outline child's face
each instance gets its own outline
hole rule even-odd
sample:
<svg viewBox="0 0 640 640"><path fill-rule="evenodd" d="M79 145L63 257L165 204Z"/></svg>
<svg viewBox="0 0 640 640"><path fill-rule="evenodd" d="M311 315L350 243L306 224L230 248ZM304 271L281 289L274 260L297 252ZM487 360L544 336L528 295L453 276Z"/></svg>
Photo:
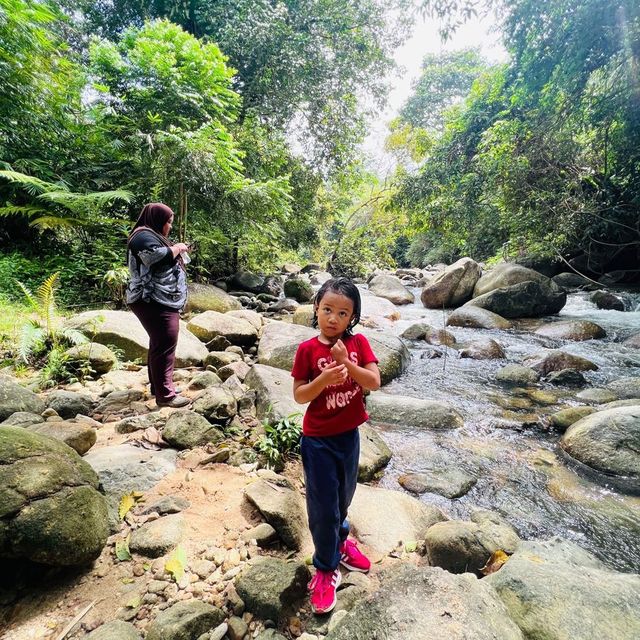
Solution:
<svg viewBox="0 0 640 640"><path fill-rule="evenodd" d="M343 336L349 325L353 316L353 301L346 296L332 291L327 291L315 308L318 320L318 324L321 334L329 340L336 341Z"/></svg>

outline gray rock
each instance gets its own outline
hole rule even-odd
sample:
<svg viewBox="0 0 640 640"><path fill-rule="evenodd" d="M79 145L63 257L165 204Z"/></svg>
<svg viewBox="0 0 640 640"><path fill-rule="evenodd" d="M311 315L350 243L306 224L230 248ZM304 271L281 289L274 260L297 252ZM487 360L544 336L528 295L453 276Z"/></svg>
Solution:
<svg viewBox="0 0 640 640"><path fill-rule="evenodd" d="M532 269L519 265L511 263L503 263L496 266L492 269L484 273L480 279L476 282L473 293L473 298L477 297L497 289L531 281L545 284L549 281L548 277Z"/></svg>
<svg viewBox="0 0 640 640"><path fill-rule="evenodd" d="M482 359L504 359L506 356L504 351L499 343L490 338L486 338L486 339L474 341L467 344L467 346L460 350L459 353L461 358Z"/></svg>
<svg viewBox="0 0 640 640"><path fill-rule="evenodd" d="M476 484L477 480L476 476L457 468L449 468L448 467L428 471L423 473L412 473L403 475L398 478L398 481L401 486L412 493L421 494L428 492L432 493L436 493L450 499L458 498L464 495Z"/></svg>
<svg viewBox="0 0 640 640"><path fill-rule="evenodd" d="M483 308L469 305L458 308L449 314L446 323L449 326L454 326L487 329L509 329L513 327L512 323L496 313Z"/></svg>
<svg viewBox="0 0 640 640"><path fill-rule="evenodd" d="M190 382L187 389L194 390L201 390L211 386L213 386L223 383L220 377L211 371L205 371L196 375Z"/></svg>
<svg viewBox="0 0 640 640"><path fill-rule="evenodd" d="M0 426L27 426L42 423L44 422L44 418L38 414L23 411L19 411L12 414L1 423Z"/></svg>
<svg viewBox="0 0 640 640"><path fill-rule="evenodd" d="M133 313L124 311L102 310L84 312L72 317L64 323L66 327L77 329L94 341L107 346L112 345L123 351L125 359L130 360L139 359L146 363L148 348L148 336L140 323ZM207 354L207 349L196 337L187 330L185 323L181 322L176 353L176 367L201 366Z"/></svg>
<svg viewBox="0 0 640 640"><path fill-rule="evenodd" d="M424 339L428 332L428 331L432 329L428 324L420 322L411 325L401 333L400 337L401 337L407 340L420 340Z"/></svg>
<svg viewBox="0 0 640 640"><path fill-rule="evenodd" d="M120 620L114 620L101 625L87 636L85 640L142 640L141 634L133 624Z"/></svg>
<svg viewBox="0 0 640 640"><path fill-rule="evenodd" d="M469 258L462 258L434 277L423 289L421 295L421 301L425 307L435 309L459 306L471 298L475 285L481 275L481 268L476 262Z"/></svg>
<svg viewBox="0 0 640 640"><path fill-rule="evenodd" d="M299 304L295 299L291 298L284 298L278 300L274 303L268 306L267 310L271 312L294 312L298 308Z"/></svg>
<svg viewBox="0 0 640 640"><path fill-rule="evenodd" d="M233 318L239 318L244 320L250 323L255 328L258 333L260 332L264 323L263 317L258 313L254 311L247 309L229 311L226 315L227 315Z"/></svg>
<svg viewBox="0 0 640 640"><path fill-rule="evenodd" d="M555 283L566 291L573 291L581 289L586 289L593 288L595 285L589 280L573 272L565 272L553 276L552 279Z"/></svg>
<svg viewBox="0 0 640 640"><path fill-rule="evenodd" d="M264 277L250 272L242 271L244 272L237 272L231 277L230 284L233 289L255 293L263 292L262 289L264 285Z"/></svg>
<svg viewBox="0 0 640 640"><path fill-rule="evenodd" d="M162 431L162 437L170 444L178 449L189 449L209 443L217 443L223 440L225 436L221 430L210 423L206 418L195 411L185 410L179 410L172 413L169 417Z"/></svg>
<svg viewBox="0 0 640 640"><path fill-rule="evenodd" d="M523 386L536 383L540 379L540 374L529 367L513 364L509 364L499 370L496 374L496 380L500 382L514 385Z"/></svg>
<svg viewBox="0 0 640 640"><path fill-rule="evenodd" d="M245 541L255 540L259 547L265 547L270 545L278 539L277 531L269 523L262 523L246 531L241 535L241 539Z"/></svg>
<svg viewBox="0 0 640 640"><path fill-rule="evenodd" d="M131 416L122 419L115 424L114 428L117 433L123 434L132 433L136 431L144 430L150 427L161 428L166 420L166 416L163 416L155 412L151 413Z"/></svg>
<svg viewBox="0 0 640 640"><path fill-rule="evenodd" d="M589 388L591 389L586 389L576 394L576 398L584 402L595 404L604 404L616 401L618 398L617 394L607 389L597 388Z"/></svg>
<svg viewBox="0 0 640 640"><path fill-rule="evenodd" d="M95 429L85 422L68 420L68 421L45 422L40 424L32 425L27 427L28 430L62 441L76 451L78 454L83 455L95 444L97 437Z"/></svg>
<svg viewBox="0 0 640 640"><path fill-rule="evenodd" d="M175 496L166 496L154 501L143 509L141 513L144 514L155 512L161 515L174 514L189 508L190 503L187 499L180 496Z"/></svg>
<svg viewBox="0 0 640 640"><path fill-rule="evenodd" d="M463 426L463 419L456 410L443 403L405 396L393 395L377 392L369 394L367 401L367 409L370 416L373 421L391 424L403 425L427 429L444 429L457 428Z"/></svg>
<svg viewBox="0 0 640 640"><path fill-rule="evenodd" d="M40 563L58 566L80 565L97 558L105 545L109 531L106 500L98 491L98 478L89 465L72 449L63 443L20 427L2 426L0 432L0 556L28 559Z"/></svg>
<svg viewBox="0 0 640 640"><path fill-rule="evenodd" d="M225 313L232 310L241 309L242 305L232 296L228 295L225 291L216 286L198 283L188 283L188 298L185 310L191 312L203 312L211 310L216 312Z"/></svg>
<svg viewBox="0 0 640 640"><path fill-rule="evenodd" d="M593 293L590 298L592 302L596 305L598 309L610 310L625 311L625 306L623 300L622 300L610 292L600 290Z"/></svg>
<svg viewBox="0 0 640 640"><path fill-rule="evenodd" d="M284 293L287 298L291 298L295 300L299 303L305 303L310 301L313 299L314 293L313 289L310 283L306 278L298 277L293 277L285 281L284 286Z"/></svg>
<svg viewBox="0 0 640 640"><path fill-rule="evenodd" d="M640 398L640 377L633 377L631 376L618 379L611 382L606 385L607 389L617 394L618 398L623 399L635 399Z"/></svg>
<svg viewBox="0 0 640 640"><path fill-rule="evenodd" d="M296 603L307 596L307 584L310 578L309 570L303 562L289 562L275 558L266 558L260 562L249 566L235 579L236 590L244 602L248 611L262 618L277 621L284 618L289 609Z"/></svg>
<svg viewBox="0 0 640 640"><path fill-rule="evenodd" d="M570 368L552 372L546 377L546 381L552 384L560 386L567 386L578 387L585 386L587 383L586 379L580 371Z"/></svg>
<svg viewBox="0 0 640 640"><path fill-rule="evenodd" d="M147 629L146 640L194 640L204 633L222 623L225 618L224 612L220 609L196 599L179 602L167 609L160 612Z"/></svg>
<svg viewBox="0 0 640 640"><path fill-rule="evenodd" d="M130 550L145 556L153 558L161 556L179 544L184 534L185 528L185 524L183 516L179 514L165 516L165 517L146 523L131 533L129 545Z"/></svg>
<svg viewBox="0 0 640 640"><path fill-rule="evenodd" d="M561 433L565 432L569 426L596 411L593 407L580 406L578 407L570 407L559 411L549 416L549 423L555 430Z"/></svg>
<svg viewBox="0 0 640 640"><path fill-rule="evenodd" d="M78 414L82 414L86 415L91 413L93 408L93 402L91 398L81 394L64 390L56 390L47 396L47 406L55 410L58 415L65 419L69 419L73 418Z"/></svg>
<svg viewBox="0 0 640 640"><path fill-rule="evenodd" d="M388 640L424 640L428 638L454 640L523 640L522 633L509 617L506 608L488 585L471 574L454 575L436 567L417 567L407 563L401 563L383 572L380 589L356 605L327 636L325 640L370 640L377 638Z"/></svg>
<svg viewBox="0 0 640 640"><path fill-rule="evenodd" d="M473 298L465 305L484 308L505 318L536 317L556 314L563 308L566 302L566 293L562 290L549 279L546 283L542 283L534 281L528 281L496 289Z"/></svg>
<svg viewBox="0 0 640 640"><path fill-rule="evenodd" d="M369 290L375 295L384 298L397 305L401 305L413 303L415 298L413 294L402 283L396 276L384 274L378 274L369 281Z"/></svg>
<svg viewBox="0 0 640 640"><path fill-rule="evenodd" d="M95 409L95 413L103 414L117 413L130 407L131 403L136 402L144 398L143 392L137 389L120 390L113 391L103 398Z"/></svg>
<svg viewBox="0 0 640 640"><path fill-rule="evenodd" d="M328 272L324 271L320 271L311 274L310 277L311 284L316 285L321 285L334 277Z"/></svg>
<svg viewBox="0 0 640 640"><path fill-rule="evenodd" d="M45 404L40 397L31 391L23 387L12 377L0 374L0 421L3 421L16 412L26 412L40 414L45 410Z"/></svg>
<svg viewBox="0 0 640 640"><path fill-rule="evenodd" d="M451 521L436 523L426 531L425 542L428 555L431 565L441 567L453 573L473 572L478 573L495 551L501 550L509 554L513 553L521 541L515 531L510 527L487 520L480 523L455 520Z"/></svg>
<svg viewBox="0 0 640 640"><path fill-rule="evenodd" d="M640 492L640 406L629 406L599 411L583 418L569 427L560 440L560 446L571 456L589 467L605 474L626 477L633 492Z"/></svg>
<svg viewBox="0 0 640 640"><path fill-rule="evenodd" d="M230 390L222 386L208 387L196 396L192 404L193 411L202 415L210 422L220 424L228 424L237 413L237 403L233 395Z"/></svg>
<svg viewBox="0 0 640 640"><path fill-rule="evenodd" d="M207 343L218 336L224 336L231 344L243 346L251 346L257 341L257 328L247 320L243 318L219 313L215 311L206 311L191 318L187 326L190 331L203 342Z"/></svg>
<svg viewBox="0 0 640 640"><path fill-rule="evenodd" d="M631 348L640 348L640 333L636 333L638 334L633 335L628 338L623 342L624 346Z"/></svg>
<svg viewBox="0 0 640 640"><path fill-rule="evenodd" d="M298 306L293 313L292 322L294 324L301 325L307 327L312 327L312 325L314 314L314 308L312 304Z"/></svg>
<svg viewBox="0 0 640 640"><path fill-rule="evenodd" d="M102 375L108 372L114 367L117 362L117 358L113 351L106 346L96 342L89 342L72 347L65 352L65 354L71 364L78 366L84 363L88 363L93 371L98 375Z"/></svg>
<svg viewBox="0 0 640 640"><path fill-rule="evenodd" d="M236 616L231 616L228 620L228 629L227 633L230 640L243 640L244 637L248 630L248 626L246 622L241 618Z"/></svg>
<svg viewBox="0 0 640 640"><path fill-rule="evenodd" d="M359 428L360 436L360 451L358 477L358 482L369 482L374 478L377 472L386 467L392 456L392 452L375 430L367 425L363 425Z"/></svg>
<svg viewBox="0 0 640 640"><path fill-rule="evenodd" d="M546 324L536 330L534 334L550 338L564 340L581 341L599 339L606 337L606 333L602 327L594 322L583 320L572 320Z"/></svg>
<svg viewBox="0 0 640 640"><path fill-rule="evenodd" d="M598 369L597 365L587 359L557 350L549 350L526 357L522 365L530 367L544 376L553 371L560 371L564 369L574 369L579 371L594 370Z"/></svg>
<svg viewBox="0 0 640 640"><path fill-rule="evenodd" d="M599 640L605 638L620 640L634 640L640 636L640 618L637 614L640 597L640 575L610 572L599 561L575 544L556 538L547 542L523 542L507 563L498 571L483 580L496 591L507 607L510 618L518 624L526 638L552 640Z"/></svg>
<svg viewBox="0 0 640 640"><path fill-rule="evenodd" d="M256 392L256 409L258 419L275 423L285 418L296 415L301 419L307 405L297 404L293 398L292 387L293 383L289 372L282 369L256 363L251 369L245 379L245 383Z"/></svg>
<svg viewBox="0 0 640 640"><path fill-rule="evenodd" d="M273 526L282 540L289 548L297 550L303 547L305 540L309 537L305 504L301 496L285 477L273 473L267 474L245 487L245 495L250 502L255 505L268 523Z"/></svg>
<svg viewBox="0 0 640 640"><path fill-rule="evenodd" d="M438 508L423 503L409 495L394 491L358 484L355 495L349 510L349 522L363 544L381 554L387 554L395 549L400 541L405 542L423 539L428 528L437 522L448 519Z"/></svg>
<svg viewBox="0 0 640 640"><path fill-rule="evenodd" d="M243 381L251 368L244 362L238 361L240 362L234 362L218 369L218 375L223 381L227 379L233 375L237 376L239 380Z"/></svg>
<svg viewBox="0 0 640 640"><path fill-rule="evenodd" d="M206 366L210 365L219 368L235 362L241 362L243 357L236 353L228 351L211 351L208 355L205 361Z"/></svg>

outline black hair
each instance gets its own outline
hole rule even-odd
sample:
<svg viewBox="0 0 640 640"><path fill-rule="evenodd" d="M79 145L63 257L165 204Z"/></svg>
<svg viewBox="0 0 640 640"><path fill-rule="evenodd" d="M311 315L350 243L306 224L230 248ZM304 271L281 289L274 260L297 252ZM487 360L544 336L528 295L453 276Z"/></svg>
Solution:
<svg viewBox="0 0 640 640"><path fill-rule="evenodd" d="M361 310L361 300L360 293L357 287L349 278L343 277L339 277L328 280L324 283L317 292L313 299L314 313L312 323L313 328L318 328L317 307L327 292L331 292L345 296L351 300L353 304L353 315L348 327L345 331L345 336L352 336L352 329L360 322Z"/></svg>

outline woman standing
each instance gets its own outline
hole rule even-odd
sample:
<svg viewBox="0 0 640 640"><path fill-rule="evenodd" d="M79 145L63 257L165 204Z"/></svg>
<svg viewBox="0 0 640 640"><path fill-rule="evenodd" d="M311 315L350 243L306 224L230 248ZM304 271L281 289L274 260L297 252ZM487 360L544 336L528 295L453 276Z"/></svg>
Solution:
<svg viewBox="0 0 640 640"><path fill-rule="evenodd" d="M127 304L140 321L149 336L148 369L151 392L159 406L182 407L189 405L190 399L177 395L173 382L173 375L179 328L179 312L184 307L187 297L186 274L183 256L189 248L183 243L172 244L168 239L175 213L167 206L160 203L150 203L145 205L128 239L127 247L130 278L126 296Z"/></svg>

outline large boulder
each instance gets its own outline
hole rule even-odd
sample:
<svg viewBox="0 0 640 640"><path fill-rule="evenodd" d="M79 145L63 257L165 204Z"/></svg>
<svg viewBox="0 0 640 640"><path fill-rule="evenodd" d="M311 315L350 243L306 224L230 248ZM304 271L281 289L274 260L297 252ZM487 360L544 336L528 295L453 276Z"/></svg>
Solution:
<svg viewBox="0 0 640 640"><path fill-rule="evenodd" d="M635 493L640 493L640 405L603 410L591 414L572 424L561 438L560 445L571 456L591 468L603 473L627 478L631 490Z"/></svg>
<svg viewBox="0 0 640 640"><path fill-rule="evenodd" d="M410 354L404 342L398 337L385 332L364 329L358 333L362 333L368 340L374 353L379 360L378 365L380 371L381 383L383 385L387 384L404 372L410 361Z"/></svg>
<svg viewBox="0 0 640 640"><path fill-rule="evenodd" d="M45 422L25 427L31 431L61 441L76 451L78 454L83 455L96 443L97 437L96 431L90 423L80 420L64 420L60 421Z"/></svg>
<svg viewBox="0 0 640 640"><path fill-rule="evenodd" d="M139 360L146 362L149 342L148 335L134 314L130 312L109 310L98 310L84 312L69 318L64 326L79 330L95 342L106 345L112 345L121 350L127 360ZM206 357L207 349L192 333L188 331L185 323L181 321L176 354L176 367L200 366Z"/></svg>
<svg viewBox="0 0 640 640"><path fill-rule="evenodd" d="M523 365L537 371L540 375L545 376L554 371L560 371L566 369L573 369L579 371L597 370L598 366L594 363L584 358L577 356L558 350L550 350L531 355L523 360Z"/></svg>
<svg viewBox="0 0 640 640"><path fill-rule="evenodd" d="M578 341L597 339L604 338L606 334L605 330L599 325L593 322L584 320L571 320L546 324L536 330L534 334L555 339Z"/></svg>
<svg viewBox="0 0 640 640"><path fill-rule="evenodd" d="M45 409L45 403L40 397L31 391L23 387L12 377L0 374L0 421L4 421L15 412L27 412L35 414L41 414Z"/></svg>
<svg viewBox="0 0 640 640"><path fill-rule="evenodd" d="M375 391L367 397L367 410L372 420L377 422L407 426L424 429L444 429L457 428L463 426L463 419L457 411L444 403L406 396L392 395Z"/></svg>
<svg viewBox="0 0 640 640"><path fill-rule="evenodd" d="M287 298L291 298L300 303L306 303L312 300L314 295L313 288L308 279L301 277L294 277L286 280L284 284L284 293Z"/></svg>
<svg viewBox="0 0 640 640"><path fill-rule="evenodd" d="M424 503L404 493L358 484L355 495L350 507L348 516L351 527L357 536L368 548L385 555L396 549L399 544L424 539L426 532L431 525L448 519L438 508Z"/></svg>
<svg viewBox="0 0 640 640"><path fill-rule="evenodd" d="M301 417L307 406L296 403L293 397L293 379L288 371L266 365L256 364L251 369L245 379L245 384L256 391L256 410L258 419L275 423L285 418L297 415Z"/></svg>
<svg viewBox="0 0 640 640"><path fill-rule="evenodd" d="M505 318L536 317L558 313L564 306L566 302L566 293L553 283L549 278L546 282L532 281L523 282L495 289L480 295L467 302L465 306L473 306L486 309Z"/></svg>
<svg viewBox="0 0 640 640"><path fill-rule="evenodd" d="M526 282L536 282L542 284L548 284L550 279L546 276L532 269L517 264L509 263L503 263L496 266L482 275L475 284L472 296L474 298L500 288L508 287Z"/></svg>
<svg viewBox="0 0 640 640"><path fill-rule="evenodd" d="M130 550L145 556L154 558L162 556L175 547L181 542L186 527L184 517L180 514L172 514L143 524L131 533L129 545Z"/></svg>
<svg viewBox="0 0 640 640"><path fill-rule="evenodd" d="M459 352L461 358L468 358L480 360L483 359L504 359L506 355L501 345L491 338L485 338L470 342L463 348Z"/></svg>
<svg viewBox="0 0 640 640"><path fill-rule="evenodd" d="M414 302L414 295L402 283L398 277L385 274L380 274L373 277L369 282L369 290L375 295L384 298L397 305L409 304Z"/></svg>
<svg viewBox="0 0 640 640"><path fill-rule="evenodd" d="M258 293L263 292L263 290L265 279L263 276L245 271L234 273L231 278L230 285L233 290L250 292L253 293Z"/></svg>
<svg viewBox="0 0 640 640"><path fill-rule="evenodd" d="M88 361L91 368L96 374L101 375L109 372L117 362L117 357L109 348L102 344L95 342L89 342L72 347L64 353L72 365L79 366Z"/></svg>
<svg viewBox="0 0 640 640"><path fill-rule="evenodd" d="M243 346L251 346L256 342L258 335L256 327L247 320L243 318L214 311L206 311L191 318L187 327L193 334L203 342L207 343L219 336L223 336L232 344Z"/></svg>
<svg viewBox="0 0 640 640"><path fill-rule="evenodd" d="M0 557L22 557L37 562L56 566L79 565L89 562L99 556L107 540L109 531L106 499L98 492L98 477L88 464L72 449L63 443L20 427L0 427Z"/></svg>
<svg viewBox="0 0 640 640"><path fill-rule="evenodd" d="M471 574L455 575L436 567L417 567L408 563L400 563L385 571L381 577L379 590L362 600L336 624L325 640L417 640L434 639L461 640L523 640L523 635L515 623L510 619L506 608L491 588Z"/></svg>
<svg viewBox="0 0 640 640"><path fill-rule="evenodd" d="M609 390L617 394L620 399L635 399L640 398L640 377L636 376L628 376L609 382L606 386Z"/></svg>
<svg viewBox="0 0 640 640"><path fill-rule="evenodd" d="M640 333L637 333L624 340L623 345L629 348L640 349Z"/></svg>
<svg viewBox="0 0 640 640"><path fill-rule="evenodd" d="M566 291L573 291L581 289L591 289L598 286L590 280L574 272L565 272L552 276L552 279L555 283Z"/></svg>
<svg viewBox="0 0 640 640"><path fill-rule="evenodd" d="M434 277L423 289L421 295L421 301L425 307L435 309L454 307L460 306L471 298L474 288L482 272L481 267L473 260L469 258L462 258Z"/></svg>
<svg viewBox="0 0 640 640"><path fill-rule="evenodd" d="M512 323L501 316L486 309L470 305L466 305L455 310L449 314L446 322L447 326L455 326L488 329L511 329Z"/></svg>
<svg viewBox="0 0 640 640"><path fill-rule="evenodd" d="M360 427L360 451L358 477L358 482L368 482L372 480L378 472L386 466L392 457L392 452L376 431L370 426L365 424Z"/></svg>
<svg viewBox="0 0 640 640"><path fill-rule="evenodd" d="M640 617L637 612L640 601L640 577L636 574L623 574L608 570L600 561L573 543L556 538L546 542L523 542L501 569L483 580L497 592L507 608L509 617L516 622L526 638L540 640L600 640L607 638L618 640L634 640L640 636Z"/></svg>
<svg viewBox="0 0 640 640"><path fill-rule="evenodd" d="M77 414L89 415L92 411L94 403L92 399L87 395L60 389L50 393L47 397L47 406L55 411L61 417L67 419L75 418Z"/></svg>
<svg viewBox="0 0 640 640"><path fill-rule="evenodd" d="M179 602L160 612L147 628L146 640L192 640L200 637L223 622L226 614L220 609L195 598L190 600Z"/></svg>
<svg viewBox="0 0 640 640"><path fill-rule="evenodd" d="M223 440L225 436L223 432L218 428L210 423L204 416L194 411L186 410L174 411L169 417L162 431L162 437L170 444L178 449L188 449L210 443L217 443Z"/></svg>
<svg viewBox="0 0 640 640"><path fill-rule="evenodd" d="M399 484L406 490L416 494L435 493L450 499L458 498L466 494L477 483L477 476L455 466L444 466L424 472L404 474L398 478Z"/></svg>
<svg viewBox="0 0 640 640"><path fill-rule="evenodd" d="M230 295L223 290L213 285L197 283L188 283L188 299L185 311L198 313L211 310L223 313L233 310L242 309L241 303L234 297Z"/></svg>
<svg viewBox="0 0 640 640"><path fill-rule="evenodd" d="M205 417L209 422L213 423L226 425L231 421L238 411L236 399L229 389L222 385L206 387L204 390L197 395L193 402L192 407L193 411Z"/></svg>

